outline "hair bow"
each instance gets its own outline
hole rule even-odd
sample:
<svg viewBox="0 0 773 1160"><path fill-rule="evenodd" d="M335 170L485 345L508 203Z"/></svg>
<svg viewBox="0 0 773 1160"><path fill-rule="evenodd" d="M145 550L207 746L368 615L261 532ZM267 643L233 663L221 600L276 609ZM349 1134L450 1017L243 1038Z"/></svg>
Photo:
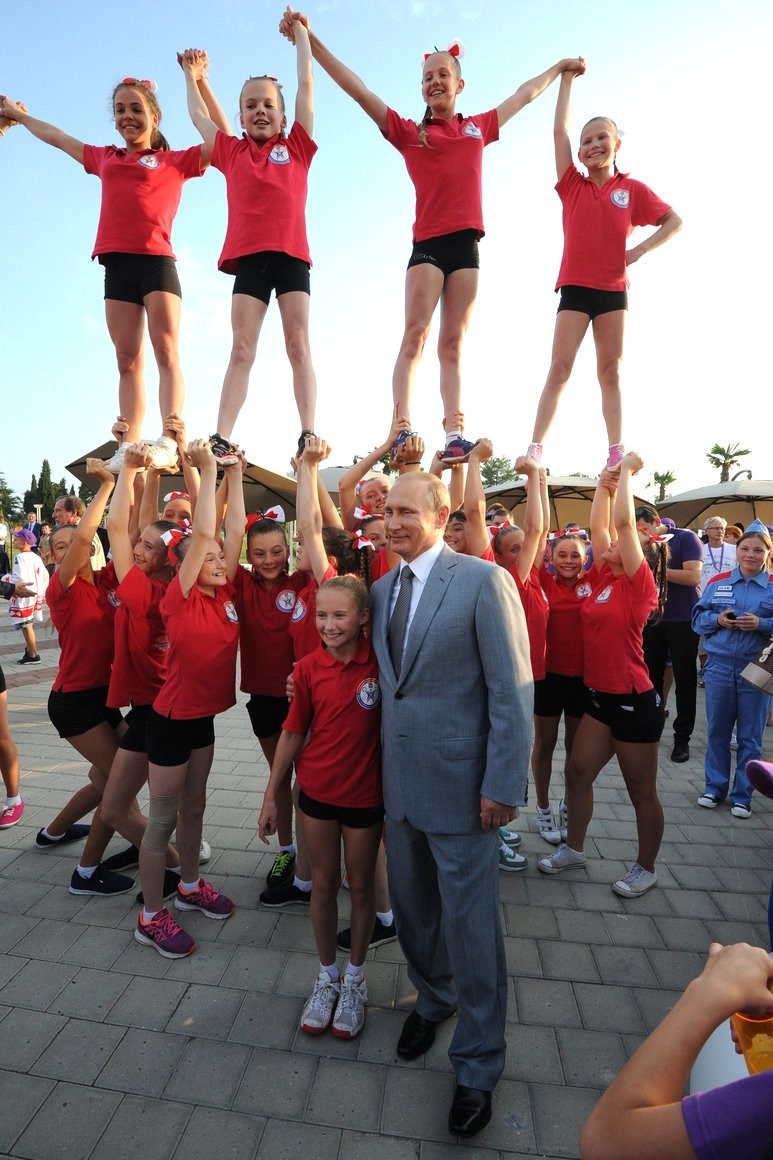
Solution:
<svg viewBox="0 0 773 1160"><path fill-rule="evenodd" d="M172 529L167 530L161 533L160 537L167 547L167 555L170 563L175 564L178 562L174 554L175 549L183 538L191 535L193 530L191 526L179 526Z"/></svg>
<svg viewBox="0 0 773 1160"><path fill-rule="evenodd" d="M492 543L501 530L516 526L508 520L499 525L492 525L488 527L489 536Z"/></svg>
<svg viewBox="0 0 773 1160"><path fill-rule="evenodd" d="M263 512L252 513L246 517L245 531L248 531L258 522L265 519L280 523L286 522L285 511L279 504Z"/></svg>
<svg viewBox="0 0 773 1160"><path fill-rule="evenodd" d="M432 52L428 52L423 55L423 60L425 60L430 56L440 52L445 52L458 59L462 59L465 54L465 48L462 40L454 40L446 49L442 50L435 47Z"/></svg>
<svg viewBox="0 0 773 1160"><path fill-rule="evenodd" d="M351 544L352 548L357 549L369 548L373 549L374 546L372 542L364 536L361 528L356 528L352 535L352 540Z"/></svg>
<svg viewBox="0 0 773 1160"><path fill-rule="evenodd" d="M145 87L150 93L154 95L157 93L158 89L156 82L150 79L141 79L133 77L124 77L121 83L125 85Z"/></svg>
<svg viewBox="0 0 773 1160"><path fill-rule="evenodd" d="M649 537L649 543L668 543L673 537L673 533L666 533L664 534L654 534Z"/></svg>
<svg viewBox="0 0 773 1160"><path fill-rule="evenodd" d="M355 508L353 513L356 520L361 520L366 518L372 515L372 514L366 506L359 506Z"/></svg>
<svg viewBox="0 0 773 1160"><path fill-rule="evenodd" d="M182 491L173 491L164 495L163 502L166 503L179 499L190 499L189 493Z"/></svg>

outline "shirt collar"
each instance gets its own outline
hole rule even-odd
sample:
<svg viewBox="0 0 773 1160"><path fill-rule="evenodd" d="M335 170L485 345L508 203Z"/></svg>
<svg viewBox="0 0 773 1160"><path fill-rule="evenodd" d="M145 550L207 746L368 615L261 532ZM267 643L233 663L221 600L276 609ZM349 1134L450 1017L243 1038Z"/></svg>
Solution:
<svg viewBox="0 0 773 1160"><path fill-rule="evenodd" d="M733 569L731 575L731 584L740 581L746 581L753 582L764 588L771 582L771 573L764 569L753 577L747 577L742 574L738 564Z"/></svg>
<svg viewBox="0 0 773 1160"><path fill-rule="evenodd" d="M435 563L443 550L444 542L441 535L434 544L410 562L400 562L400 574L405 566L410 566L412 573L421 583L425 583Z"/></svg>
<svg viewBox="0 0 773 1160"><path fill-rule="evenodd" d="M363 633L360 637L357 648L350 661L344 663L331 655L326 648L324 644L320 641L320 647L322 655L319 662L325 667L332 668L337 665L343 667L347 664L364 664L369 661L370 653L370 642L368 637Z"/></svg>

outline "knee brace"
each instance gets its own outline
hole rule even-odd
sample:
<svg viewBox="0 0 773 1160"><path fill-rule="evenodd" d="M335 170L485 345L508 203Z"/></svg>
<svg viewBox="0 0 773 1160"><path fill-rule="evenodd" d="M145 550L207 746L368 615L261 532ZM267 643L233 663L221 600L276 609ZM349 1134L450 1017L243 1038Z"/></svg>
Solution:
<svg viewBox="0 0 773 1160"><path fill-rule="evenodd" d="M147 825L141 844L150 851L165 853L170 838L176 826L180 799L180 793L169 796L160 796L151 792L149 796L149 813Z"/></svg>

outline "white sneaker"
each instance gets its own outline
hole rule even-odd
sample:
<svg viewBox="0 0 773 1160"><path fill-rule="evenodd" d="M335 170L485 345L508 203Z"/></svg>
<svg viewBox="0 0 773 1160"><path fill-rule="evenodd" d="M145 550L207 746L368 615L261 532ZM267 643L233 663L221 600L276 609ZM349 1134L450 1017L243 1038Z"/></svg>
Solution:
<svg viewBox="0 0 773 1160"><path fill-rule="evenodd" d="M720 799L714 795L708 792L704 792L697 800L697 804L703 808L712 809L716 808L718 806Z"/></svg>
<svg viewBox="0 0 773 1160"><path fill-rule="evenodd" d="M521 836L519 833L504 826L499 829L500 840L513 849L518 848L521 844Z"/></svg>
<svg viewBox="0 0 773 1160"><path fill-rule="evenodd" d="M365 1020L365 1007L368 996L364 976L345 974L341 983L340 996L333 1021L332 1028L333 1036L351 1039L357 1036L363 1028Z"/></svg>
<svg viewBox="0 0 773 1160"><path fill-rule="evenodd" d="M212 852L210 844L206 840L202 838L200 846L199 859L199 864L206 864L211 858Z"/></svg>
<svg viewBox="0 0 773 1160"><path fill-rule="evenodd" d="M637 897L643 894L656 885L657 879L656 873L648 871L637 863L633 863L624 878L615 882L612 887L617 894L626 897Z"/></svg>
<svg viewBox="0 0 773 1160"><path fill-rule="evenodd" d="M156 439L147 444L151 455L151 466L157 470L174 470L178 464L178 450L176 442L163 434Z"/></svg>
<svg viewBox="0 0 773 1160"><path fill-rule="evenodd" d="M752 812L750 806L740 803L734 803L731 808L731 815L737 818L746 819L750 818Z"/></svg>
<svg viewBox="0 0 773 1160"><path fill-rule="evenodd" d="M534 816L538 831L541 837L553 845L559 845L562 840L562 836L556 823L552 808L546 812L542 812L539 808Z"/></svg>
<svg viewBox="0 0 773 1160"><path fill-rule="evenodd" d="M587 860L584 854L573 850L563 842L554 854L539 860L537 864L540 871L549 874L556 874L571 868L584 866Z"/></svg>
<svg viewBox="0 0 773 1160"><path fill-rule="evenodd" d="M106 469L117 476L123 468L125 456L125 444L121 444L110 459L105 462Z"/></svg>
<svg viewBox="0 0 773 1160"><path fill-rule="evenodd" d="M300 1026L301 1030L312 1035L321 1034L330 1027L341 990L341 980L333 980L327 971L321 971L317 979L312 993L303 1010Z"/></svg>
<svg viewBox="0 0 773 1160"><path fill-rule="evenodd" d="M526 870L527 862L526 857L518 853L503 841L500 841L499 855L498 858L500 870L512 872Z"/></svg>
<svg viewBox="0 0 773 1160"><path fill-rule="evenodd" d="M561 840L565 842L567 840L568 812L566 804L563 798L559 804L559 829L561 836Z"/></svg>

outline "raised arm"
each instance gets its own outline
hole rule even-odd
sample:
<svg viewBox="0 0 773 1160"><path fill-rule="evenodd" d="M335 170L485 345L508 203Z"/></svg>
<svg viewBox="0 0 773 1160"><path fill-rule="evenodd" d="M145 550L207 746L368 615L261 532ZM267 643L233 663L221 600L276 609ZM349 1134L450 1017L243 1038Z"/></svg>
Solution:
<svg viewBox="0 0 773 1160"><path fill-rule="evenodd" d="M296 23L304 25L308 32L310 47L313 58L343 90L358 103L368 116L372 118L382 133L386 133L388 107L384 101L374 93L370 91L360 77L334 56L311 30L307 16L288 7L285 12L280 23L280 32L292 41L294 34L293 30Z"/></svg>
<svg viewBox="0 0 773 1160"><path fill-rule="evenodd" d="M0 96L0 115L12 121L22 124L33 136L46 143L61 150L73 158L78 164L83 164L84 143L70 136L57 127L31 116L24 105L13 101L8 96Z"/></svg>
<svg viewBox="0 0 773 1160"><path fill-rule="evenodd" d="M226 569L229 580L234 581L240 562L241 552L243 544L246 518L243 487L243 462L241 458L237 463L225 465L224 477L228 487L228 499L225 517L225 544L224 551L226 562Z"/></svg>
<svg viewBox="0 0 773 1160"><path fill-rule="evenodd" d="M194 512L200 488L200 480L198 472L190 463L187 456L187 439L185 422L181 416L175 414L171 414L165 418L164 427L165 431L172 431L178 448L178 453L182 468L183 478L190 499L192 515Z"/></svg>
<svg viewBox="0 0 773 1160"><path fill-rule="evenodd" d="M81 567L90 560L93 540L101 521L109 498L113 490L115 479L101 460L89 458L86 462L86 474L99 480L99 487L94 497L88 506L73 535L66 554L57 571L62 589L66 590L72 586Z"/></svg>
<svg viewBox="0 0 773 1160"><path fill-rule="evenodd" d="M571 92L575 73L570 71L563 71L561 76L556 105L553 130L556 173L559 181L573 163L571 144L569 133Z"/></svg>
<svg viewBox="0 0 773 1160"><path fill-rule="evenodd" d="M613 518L618 545L624 570L629 579L633 577L639 569L644 557L636 525L631 477L640 471L644 464L642 458L635 452L628 452L620 463L619 482L613 508Z"/></svg>
<svg viewBox="0 0 773 1160"><path fill-rule="evenodd" d="M761 949L743 943L725 947L713 943L703 973L689 984L680 999L627 1063L593 1109L581 1134L580 1149L583 1160L650 1160L654 1155L676 1160L694 1160L695 1155L688 1138L681 1103L685 1083L702 1046L714 1030L738 1009L758 1008L761 1016L773 1014L773 997L768 988L773 981L773 959ZM743 1156L743 1127L740 1123L737 1147L717 1154Z"/></svg>
<svg viewBox="0 0 773 1160"><path fill-rule="evenodd" d="M612 505L618 484L618 472L612 473L605 468L600 475L591 506L590 521L591 541L593 548L594 569L599 572L603 565L602 556L610 546L612 539Z"/></svg>
<svg viewBox="0 0 773 1160"><path fill-rule="evenodd" d="M232 136L236 135L223 109L210 85L208 75L209 63L206 51L198 49L187 49L182 53L177 53L177 59L180 67L184 69L183 57L190 55L193 59L198 59L202 66L201 74L197 82L197 86L204 102L209 116L218 129L227 134Z"/></svg>
<svg viewBox="0 0 773 1160"><path fill-rule="evenodd" d="M357 505L356 487L359 482L390 450L400 432L410 430L410 425L407 419L398 417L395 412L387 441L354 464L340 477L338 485L339 504L344 526L349 530L354 530L356 523L353 515L354 509Z"/></svg>
<svg viewBox="0 0 773 1160"><path fill-rule="evenodd" d="M636 262L645 254L662 245L680 230L683 224L681 219L674 210L669 210L659 222L657 230L642 242L626 252L626 265L630 265Z"/></svg>
<svg viewBox="0 0 773 1160"><path fill-rule="evenodd" d="M187 104L189 113L194 124L204 141L202 148L202 161L209 162L219 126L211 118L203 96L199 87L199 82L206 72L201 59L192 53L184 52L180 61L185 75Z"/></svg>
<svg viewBox="0 0 773 1160"><path fill-rule="evenodd" d="M534 460L521 456L515 461L514 470L527 477L525 510L523 527L524 533L524 541L517 559L517 571L522 584L527 580L544 544L543 502L540 481L540 467Z"/></svg>
<svg viewBox="0 0 773 1160"><path fill-rule="evenodd" d="M199 471L201 478L201 490L193 520L191 538L191 543L178 570L178 577L184 597L188 597L195 584L210 545L214 537L216 527L215 504L215 491L217 466L208 441L200 439L189 443L188 454L191 462Z"/></svg>
<svg viewBox="0 0 773 1160"><path fill-rule="evenodd" d="M130 528L130 524L135 492L135 480L146 464L149 449L143 444L131 444L126 447L124 462L117 479L107 521L107 529L110 541L112 560L120 583L134 564L133 543Z"/></svg>
<svg viewBox="0 0 773 1160"><path fill-rule="evenodd" d="M475 445L470 453L466 481L464 489L463 502L467 534L467 551L472 556L481 557L491 543L485 518L486 510L486 501L480 471L481 464L493 456L493 446L490 440L482 438Z"/></svg>
<svg viewBox="0 0 773 1160"><path fill-rule="evenodd" d="M295 120L301 124L309 136L313 136L313 81L312 58L308 28L297 19L293 24L293 38L296 50L297 76L297 88L295 108Z"/></svg>
<svg viewBox="0 0 773 1160"><path fill-rule="evenodd" d="M322 535L323 520L318 497L318 468L320 463L330 455L330 448L326 441L315 436L307 436L305 449L299 465L298 492L298 520L299 530L310 569L318 584L321 583L329 566Z"/></svg>
<svg viewBox="0 0 773 1160"><path fill-rule="evenodd" d="M0 115L0 137L4 136L8 131L11 128L19 124L19 122L4 115ZM16 102L18 108L27 113L27 106L22 102Z"/></svg>
<svg viewBox="0 0 773 1160"><path fill-rule="evenodd" d="M568 71L575 75L581 75L585 70L584 58L579 58L564 58L540 74L522 83L517 90L497 107L498 120L500 129L503 125L543 92L561 74Z"/></svg>

